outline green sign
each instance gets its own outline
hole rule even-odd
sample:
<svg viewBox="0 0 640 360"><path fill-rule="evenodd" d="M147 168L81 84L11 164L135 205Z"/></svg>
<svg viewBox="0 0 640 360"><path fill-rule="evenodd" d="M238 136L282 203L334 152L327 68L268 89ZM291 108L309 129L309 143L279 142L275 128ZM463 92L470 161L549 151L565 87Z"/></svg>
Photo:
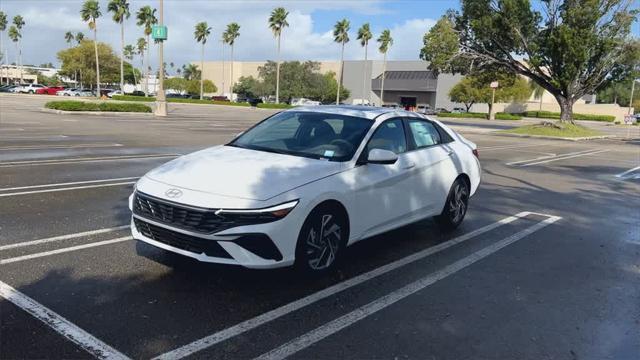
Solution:
<svg viewBox="0 0 640 360"><path fill-rule="evenodd" d="M163 40L161 41L167 40L168 32L167 26L161 25L153 25L152 28L152 38L155 40Z"/></svg>

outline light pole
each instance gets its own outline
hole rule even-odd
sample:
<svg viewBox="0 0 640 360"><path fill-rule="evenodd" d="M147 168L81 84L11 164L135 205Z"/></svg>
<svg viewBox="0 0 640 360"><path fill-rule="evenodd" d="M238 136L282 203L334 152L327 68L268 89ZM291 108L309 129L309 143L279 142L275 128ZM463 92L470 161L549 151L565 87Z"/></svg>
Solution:
<svg viewBox="0 0 640 360"><path fill-rule="evenodd" d="M628 114L631 115L633 107L633 100L635 84L636 81L640 81L640 79L635 79L635 77L632 81L632 85L631 90L629 104Z"/></svg>
<svg viewBox="0 0 640 360"><path fill-rule="evenodd" d="M159 45L159 75L156 99L156 103L155 116L167 116L167 104L164 89L164 72L163 47L164 39L161 39ZM163 0L159 0L159 26L164 28L163 19ZM165 34L165 40L166 38L166 32Z"/></svg>
<svg viewBox="0 0 640 360"><path fill-rule="evenodd" d="M495 93L497 87L498 89L499 83L498 81L494 81L490 83L490 86L492 90L491 105L489 115L489 120L495 120L495 107L494 109Z"/></svg>

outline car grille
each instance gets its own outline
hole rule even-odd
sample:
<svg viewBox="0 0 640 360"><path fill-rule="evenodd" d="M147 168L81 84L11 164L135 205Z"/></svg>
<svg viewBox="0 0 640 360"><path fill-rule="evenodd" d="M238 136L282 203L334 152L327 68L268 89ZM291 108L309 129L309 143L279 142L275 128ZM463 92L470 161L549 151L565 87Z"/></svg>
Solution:
<svg viewBox="0 0 640 360"><path fill-rule="evenodd" d="M165 224L192 231L203 233L211 233L224 230L239 225L232 219L226 219L215 214L216 209L198 209L190 208L159 200L153 197L136 192L133 205L133 210L134 214Z"/></svg>
<svg viewBox="0 0 640 360"><path fill-rule="evenodd" d="M134 217L134 223L137 230L145 236L153 240L187 251L198 254L206 254L207 256L223 258L232 258L217 241L204 239L180 233L151 224Z"/></svg>

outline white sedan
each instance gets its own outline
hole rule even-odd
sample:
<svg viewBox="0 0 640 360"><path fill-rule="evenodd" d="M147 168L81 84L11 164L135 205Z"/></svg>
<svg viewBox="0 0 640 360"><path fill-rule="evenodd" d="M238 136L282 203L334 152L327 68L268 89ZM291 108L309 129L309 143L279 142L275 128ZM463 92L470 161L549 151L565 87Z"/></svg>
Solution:
<svg viewBox="0 0 640 360"><path fill-rule="evenodd" d="M206 149L178 158L151 171L139 180L129 200L132 217L131 228L134 238L163 249L207 262L242 265L251 268L272 268L292 265L311 273L323 273L333 268L347 245L434 215L445 230L453 229L462 222L467 210L469 197L474 194L480 183L481 170L475 145L441 123L416 113L383 108L356 106L317 106L291 109L265 119L227 144Z"/></svg>

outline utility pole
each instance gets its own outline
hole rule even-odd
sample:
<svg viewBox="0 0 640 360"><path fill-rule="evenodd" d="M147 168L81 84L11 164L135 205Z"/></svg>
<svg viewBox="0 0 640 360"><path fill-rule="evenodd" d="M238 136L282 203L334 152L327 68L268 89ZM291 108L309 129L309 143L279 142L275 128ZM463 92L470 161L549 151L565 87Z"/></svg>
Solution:
<svg viewBox="0 0 640 360"><path fill-rule="evenodd" d="M495 92L499 85L498 81L493 81L495 82L491 82L490 87L492 88L492 92L491 105L489 115L489 120L495 120L495 109L494 105L495 99Z"/></svg>
<svg viewBox="0 0 640 360"><path fill-rule="evenodd" d="M635 86L635 82L639 80L638 79L634 79L636 78L632 79L632 85L631 90L629 103L628 114L631 115L633 107L633 99Z"/></svg>
<svg viewBox="0 0 640 360"><path fill-rule="evenodd" d="M166 32L165 35L165 39L161 39L159 46L159 74L156 99L156 104L155 115L165 117L167 116L167 104L164 89L164 67L163 44L166 39ZM159 0L159 26L164 28L163 19L163 0Z"/></svg>

